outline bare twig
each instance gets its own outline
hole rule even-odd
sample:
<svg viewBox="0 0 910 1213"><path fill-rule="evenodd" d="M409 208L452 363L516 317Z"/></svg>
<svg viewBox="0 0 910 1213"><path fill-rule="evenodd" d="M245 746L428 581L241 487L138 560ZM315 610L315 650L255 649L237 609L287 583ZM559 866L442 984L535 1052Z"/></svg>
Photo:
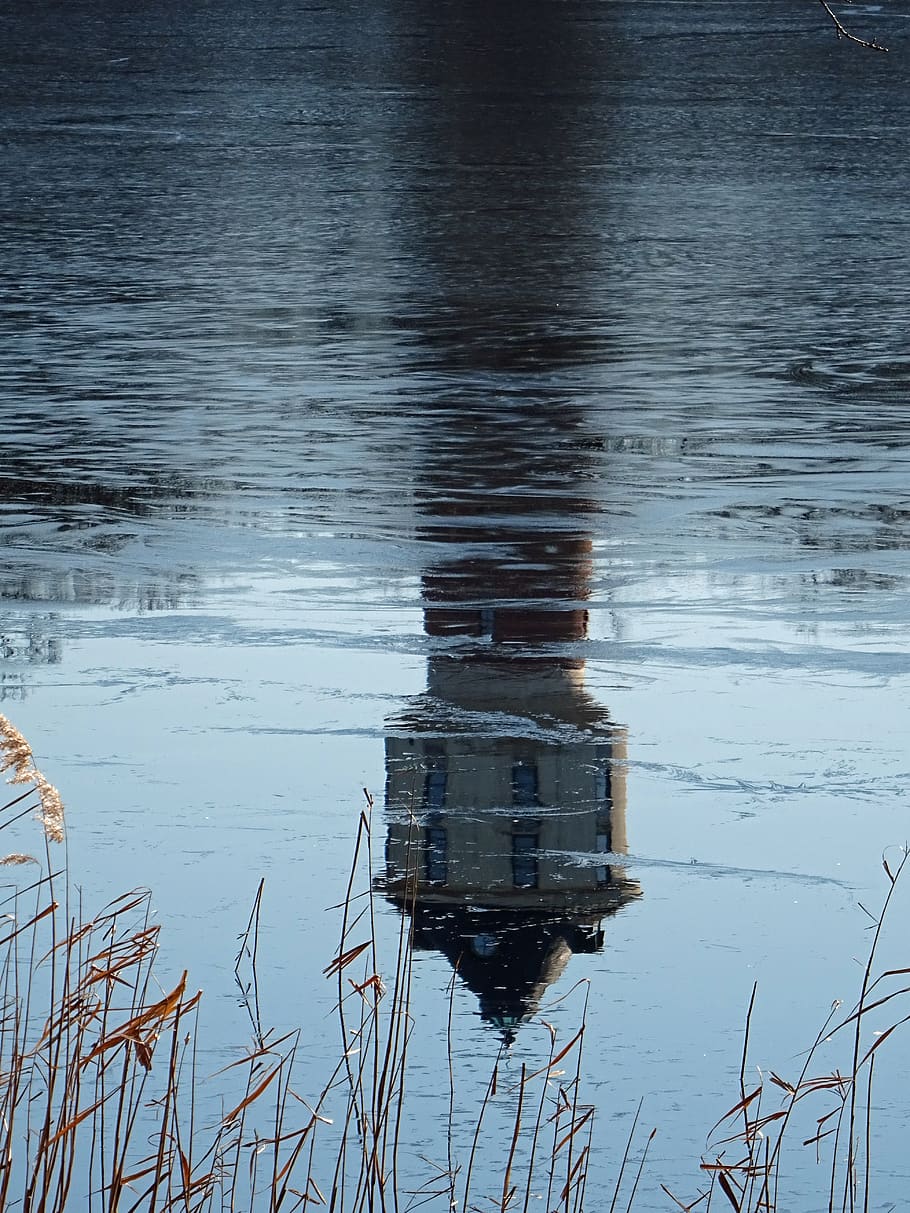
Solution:
<svg viewBox="0 0 910 1213"><path fill-rule="evenodd" d="M888 48L880 43L875 39L865 39L851 32L840 20L837 15L826 0L818 0L833 23L837 38L847 40L865 48L887 53Z"/></svg>

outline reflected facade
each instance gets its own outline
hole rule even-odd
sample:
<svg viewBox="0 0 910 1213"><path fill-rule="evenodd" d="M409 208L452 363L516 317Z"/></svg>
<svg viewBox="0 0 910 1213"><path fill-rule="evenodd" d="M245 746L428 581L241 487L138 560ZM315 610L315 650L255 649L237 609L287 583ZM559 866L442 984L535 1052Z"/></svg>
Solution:
<svg viewBox="0 0 910 1213"><path fill-rule="evenodd" d="M474 418L458 467L433 471L433 458L422 485L420 537L435 556L422 576L424 627L430 649L426 690L387 723L386 760L388 829L383 890L413 921L414 946L442 952L479 999L481 1017L511 1038L519 1024L531 1017L573 953L598 951L605 943L604 921L641 893L621 865L626 846L626 733L586 689L583 647L587 632L592 536L578 525L593 508L561 475L558 436L581 421L570 406L539 403L533 428L503 456L496 410ZM547 468L559 490L548 493L540 467Z"/></svg>

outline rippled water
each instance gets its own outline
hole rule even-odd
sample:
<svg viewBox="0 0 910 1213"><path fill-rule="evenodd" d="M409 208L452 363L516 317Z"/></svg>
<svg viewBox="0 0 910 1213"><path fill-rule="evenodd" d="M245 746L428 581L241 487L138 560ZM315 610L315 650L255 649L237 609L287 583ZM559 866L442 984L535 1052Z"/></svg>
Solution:
<svg viewBox="0 0 910 1213"><path fill-rule="evenodd" d="M504 1034L515 1066L544 1046L529 1017L542 1010L567 1030L578 1008L545 1009L582 977L591 980L587 1066L603 1132L596 1181L606 1184L639 1097L659 1130L644 1207L665 1207L656 1180L692 1186L706 1130L737 1097L741 1022L753 981L761 983L755 1030L761 1063L786 1069L835 996L850 997L866 922L856 903L877 901L881 848L906 839L910 369L906 187L909 134L906 13L854 5L852 22L891 44L887 57L837 43L814 5L570 3L509 5L188 6L15 5L1 16L0 343L0 696L68 798L71 870L92 899L148 883L171 930L174 969L189 963L209 989L218 1034L243 1036L232 1000L233 941L264 871L271 1006L278 1022L306 1021L319 1051L332 1049L321 980L364 785L376 793L376 877L391 933L409 863L418 863L416 1006L429 1042L415 1047L415 1096L429 1107L456 962L459 1082L480 1084ZM882 1186L902 1190L897 1115L884 1079Z"/></svg>

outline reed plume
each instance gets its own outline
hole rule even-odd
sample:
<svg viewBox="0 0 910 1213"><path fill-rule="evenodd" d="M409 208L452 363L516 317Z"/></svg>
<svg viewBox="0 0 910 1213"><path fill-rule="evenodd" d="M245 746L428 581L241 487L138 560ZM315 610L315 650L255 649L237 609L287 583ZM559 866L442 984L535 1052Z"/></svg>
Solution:
<svg viewBox="0 0 910 1213"><path fill-rule="evenodd" d="M10 784L33 785L39 797L38 819L42 822L48 840L58 843L64 842L64 808L59 792L46 778L35 763L32 750L25 738L6 716L0 714L0 774L8 772L7 780ZM4 862L23 862L9 856Z"/></svg>

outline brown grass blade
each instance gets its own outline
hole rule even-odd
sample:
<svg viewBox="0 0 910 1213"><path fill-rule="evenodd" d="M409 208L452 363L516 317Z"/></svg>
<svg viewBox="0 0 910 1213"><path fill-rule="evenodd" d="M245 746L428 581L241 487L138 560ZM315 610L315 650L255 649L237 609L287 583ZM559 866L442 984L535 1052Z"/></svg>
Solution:
<svg viewBox="0 0 910 1213"><path fill-rule="evenodd" d="M667 1196L685 1213L690 1213L703 1201L708 1199L709 1193L705 1192L701 1193L696 1199L688 1204L686 1204L677 1197L667 1188L665 1184L661 1183L660 1186Z"/></svg>
<svg viewBox="0 0 910 1213"><path fill-rule="evenodd" d="M882 1032L865 1054L859 1064L858 1068L862 1068L878 1049L892 1034L896 1029L910 1020L910 1016L906 1016Z"/></svg>
<svg viewBox="0 0 910 1213"><path fill-rule="evenodd" d="M371 941L366 941L336 956L323 970L323 974L327 977L335 976L346 967L371 946Z"/></svg>
<svg viewBox="0 0 910 1213"><path fill-rule="evenodd" d="M559 1196L559 1203L561 1204L565 1202L570 1193L576 1176L582 1167L588 1154L588 1147L585 1146L569 1173L565 1184Z"/></svg>
<svg viewBox="0 0 910 1213"><path fill-rule="evenodd" d="M157 1169L155 1163L138 1171L133 1172L127 1175L120 1176L115 1182L122 1188L130 1185L137 1180L146 1176L152 1173Z"/></svg>
<svg viewBox="0 0 910 1213"><path fill-rule="evenodd" d="M774 1071L771 1071L769 1076L771 1082L791 1095L795 1095L798 1091L791 1083L777 1075Z"/></svg>
<svg viewBox="0 0 910 1213"><path fill-rule="evenodd" d="M736 1213L741 1213L741 1198L742 1194L737 1192L733 1184L724 1170L718 1171L718 1182L721 1189L728 1199Z"/></svg>
<svg viewBox="0 0 910 1213"><path fill-rule="evenodd" d="M268 1087L281 1070L281 1063L279 1062L258 1085L255 1089L251 1092L230 1112L222 1118L222 1125L227 1126L236 1119L239 1113L256 1101Z"/></svg>
<svg viewBox="0 0 910 1213"><path fill-rule="evenodd" d="M826 1138L837 1132L837 1126L824 1132L820 1132L813 1136L803 1141L804 1146L816 1145Z"/></svg>
<svg viewBox="0 0 910 1213"><path fill-rule="evenodd" d="M309 1176L308 1182L307 1191L303 1198L304 1202L316 1199L317 1203L324 1205L328 1202L318 1186L315 1180ZM308 1194L310 1190L315 1191L316 1197L314 1198Z"/></svg>
<svg viewBox="0 0 910 1213"><path fill-rule="evenodd" d="M70 1133L97 1110L101 1105L103 1101L99 1099L96 1103L85 1109L61 1128L45 1143L45 1148L48 1148Z"/></svg>
<svg viewBox="0 0 910 1213"><path fill-rule="evenodd" d="M528 1076L527 1081L532 1081L544 1073L552 1071L554 1067L570 1053L572 1049L582 1037L584 1032L583 1026L564 1047L562 1050L549 1060L547 1064Z"/></svg>
<svg viewBox="0 0 910 1213"><path fill-rule="evenodd" d="M151 1070L152 1066L152 1060L155 1040L145 1041L136 1038L133 1042L137 1060L141 1067L147 1072Z"/></svg>
<svg viewBox="0 0 910 1213"><path fill-rule="evenodd" d="M5 937L0 940L0 948L4 947L24 933L31 930L40 922L54 913L59 908L58 903L53 902L30 920Z"/></svg>
<svg viewBox="0 0 910 1213"><path fill-rule="evenodd" d="M563 1138L558 1142L554 1148L554 1154L559 1153L564 1146L578 1133L591 1118L594 1113L594 1107L589 1107L584 1113L572 1126Z"/></svg>
<svg viewBox="0 0 910 1213"><path fill-rule="evenodd" d="M361 983L355 983L352 979L350 983L353 992L363 995L369 989L375 989L381 994L383 990L383 983L381 978L378 974L374 974Z"/></svg>
<svg viewBox="0 0 910 1213"><path fill-rule="evenodd" d="M741 1112L747 1109L763 1091L763 1087L761 1084L749 1094L745 1096L727 1112L721 1116L712 1128L709 1134L709 1137L726 1121L736 1116Z"/></svg>

